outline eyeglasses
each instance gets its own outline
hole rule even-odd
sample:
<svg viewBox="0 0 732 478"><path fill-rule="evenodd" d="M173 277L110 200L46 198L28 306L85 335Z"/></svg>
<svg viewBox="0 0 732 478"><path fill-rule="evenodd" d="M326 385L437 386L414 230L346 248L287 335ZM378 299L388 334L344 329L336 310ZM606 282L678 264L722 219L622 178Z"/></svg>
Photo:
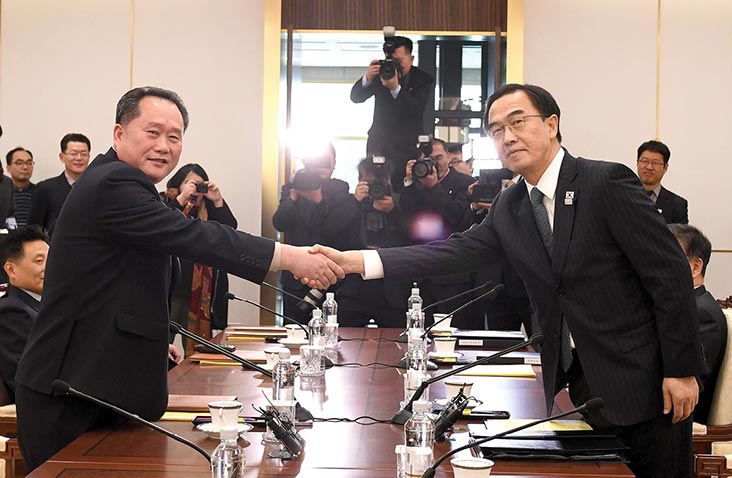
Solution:
<svg viewBox="0 0 732 478"><path fill-rule="evenodd" d="M503 138L506 128L508 128L513 132L518 132L524 130L526 126L526 122L527 118L532 118L536 117L544 119L544 115L526 115L518 117L511 120L506 124L495 124L487 130L487 134L491 139L496 140Z"/></svg>
<svg viewBox="0 0 732 478"><path fill-rule="evenodd" d="M25 161L13 161L12 164L17 167L22 167L24 166L31 167L34 165L34 161L32 160L29 160Z"/></svg>
<svg viewBox="0 0 732 478"><path fill-rule="evenodd" d="M90 152L72 151L67 151L69 152L64 152L64 154L73 158L74 157L88 158L90 156Z"/></svg>
<svg viewBox="0 0 732 478"><path fill-rule="evenodd" d="M664 166L664 162L662 161L653 161L646 159L640 159L636 162L641 166L646 167L650 165L651 167L656 168L660 168Z"/></svg>

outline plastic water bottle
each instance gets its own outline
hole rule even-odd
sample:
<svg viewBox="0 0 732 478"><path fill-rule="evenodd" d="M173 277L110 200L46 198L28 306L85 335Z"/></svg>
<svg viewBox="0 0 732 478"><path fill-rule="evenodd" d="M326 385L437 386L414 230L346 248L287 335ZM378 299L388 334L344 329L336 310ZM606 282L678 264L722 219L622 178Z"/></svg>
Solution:
<svg viewBox="0 0 732 478"><path fill-rule="evenodd" d="M324 316L327 323L337 323L338 304L335 300L335 294L329 291L326 295L326 299L322 305L322 311Z"/></svg>
<svg viewBox="0 0 732 478"><path fill-rule="evenodd" d="M308 324L309 344L315 346L319 346L324 347L325 343L325 322L323 319L321 310L316 308L312 312L312 317Z"/></svg>
<svg viewBox="0 0 732 478"><path fill-rule="evenodd" d="M429 410L429 402L425 400L419 400L414 402L412 406L413 414L405 424L404 429L404 433L407 456L407 468L406 472L407 476L419 476L432 464L434 452L435 425L433 421L427 414Z"/></svg>
<svg viewBox="0 0 732 478"><path fill-rule="evenodd" d="M424 332L425 324L424 314L422 311L422 307L420 303L415 303L412 308L410 315L411 319L410 320L409 329L417 329L421 331L420 334Z"/></svg>
<svg viewBox="0 0 732 478"><path fill-rule="evenodd" d="M238 430L234 427L223 427L220 431L220 443L216 448L211 456L211 474L212 478L244 478L244 473L246 462L246 457L244 452L238 444L237 440Z"/></svg>
<svg viewBox="0 0 732 478"><path fill-rule="evenodd" d="M420 296L420 291L416 283L413 283L413 287L411 290L411 294L408 300L408 309L413 311L415 304L418 304L421 308L423 304L423 300Z"/></svg>
<svg viewBox="0 0 732 478"><path fill-rule="evenodd" d="M272 395L274 400L284 400L289 401L294 400L294 394L296 370L295 366L290 362L291 354L290 349L285 349L279 352L279 360L273 370L273 391Z"/></svg>
<svg viewBox="0 0 732 478"><path fill-rule="evenodd" d="M429 378L427 370L427 354L424 342L421 338L413 339L411 336L408 345L406 371L404 377L404 400L400 405L405 406L423 381ZM429 388L425 388L419 400L428 400L429 396Z"/></svg>

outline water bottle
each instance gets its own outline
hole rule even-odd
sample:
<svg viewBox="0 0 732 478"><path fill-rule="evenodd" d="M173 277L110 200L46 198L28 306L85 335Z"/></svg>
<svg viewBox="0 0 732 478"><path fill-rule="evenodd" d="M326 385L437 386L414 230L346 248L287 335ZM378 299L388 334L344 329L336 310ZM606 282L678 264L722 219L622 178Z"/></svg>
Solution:
<svg viewBox="0 0 732 478"><path fill-rule="evenodd" d="M413 414L405 424L404 429L404 433L407 457L406 470L407 476L421 476L428 467L432 464L434 452L435 425L433 421L427 414L429 410L429 402L425 400L419 400L414 402L412 406Z"/></svg>
<svg viewBox="0 0 732 478"><path fill-rule="evenodd" d="M424 314L421 309L421 304L415 303L412 309L411 308L409 329L417 329L420 331L419 335L424 334L425 322Z"/></svg>
<svg viewBox="0 0 732 478"><path fill-rule="evenodd" d="M294 400L294 393L296 370L295 366L290 362L291 354L290 349L284 349L279 352L279 359L273 370L273 392L272 394L273 400L280 400L289 401Z"/></svg>
<svg viewBox="0 0 732 478"><path fill-rule="evenodd" d="M326 293L326 300L323 304L323 314L324 312L326 322L325 327L325 350L334 350L338 349L338 327L337 317L338 305L334 298L334 293Z"/></svg>
<svg viewBox="0 0 732 478"><path fill-rule="evenodd" d="M238 444L237 440L238 431L236 427L222 427L220 431L220 443L211 455L211 474L212 478L244 478L244 473L246 462L246 457L244 452Z"/></svg>
<svg viewBox="0 0 732 478"><path fill-rule="evenodd" d="M421 338L416 339L410 338L408 346L406 369L404 377L404 400L400 406L405 406L423 381L429 378L427 371L427 355L425 343ZM419 399L423 400L428 400L429 394L429 388L426 388Z"/></svg>
<svg viewBox="0 0 732 478"><path fill-rule="evenodd" d="M411 294L408 300L408 309L410 310L414 309L415 304L418 304L421 308L423 304L423 301L419 294L421 293L416 283L413 283L413 287L411 290Z"/></svg>
<svg viewBox="0 0 732 478"><path fill-rule="evenodd" d="M325 322L323 319L321 310L316 308L312 312L312 317L308 324L309 345L325 347Z"/></svg>

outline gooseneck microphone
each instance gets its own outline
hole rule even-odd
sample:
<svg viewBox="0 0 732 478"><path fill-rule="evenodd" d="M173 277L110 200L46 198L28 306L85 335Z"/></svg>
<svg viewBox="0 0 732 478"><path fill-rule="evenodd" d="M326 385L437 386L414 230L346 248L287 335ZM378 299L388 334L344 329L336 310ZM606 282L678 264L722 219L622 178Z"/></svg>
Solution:
<svg viewBox="0 0 732 478"><path fill-rule="evenodd" d="M210 455L200 447L188 440L170 431L144 419L139 416L100 399L77 390L62 380L56 379L52 385L52 393L55 395L72 395L84 399L104 408L111 410L120 415L137 422L145 425L171 438L192 448L205 457L210 464L211 459Z"/></svg>
<svg viewBox="0 0 732 478"><path fill-rule="evenodd" d="M180 334L196 342L207 346L219 353L241 364L245 368L256 371L271 378L273 373L256 364L249 361L204 338L189 331L176 322L170 322L169 328L171 332Z"/></svg>
<svg viewBox="0 0 732 478"><path fill-rule="evenodd" d="M437 467L446 459L461 451L468 449L487 442L537 425L545 422L562 418L570 414L598 410L604 407L604 401L600 398L591 398L582 405L571 410L542 419L537 420L509 430L473 441L466 445L457 448L443 455L439 458L422 474L422 478L433 478Z"/></svg>
<svg viewBox="0 0 732 478"><path fill-rule="evenodd" d="M471 293L479 291L479 290L493 286L494 283L491 281L487 282L474 288L465 291L458 294L436 302L430 304L422 309L423 312L429 311L428 310L444 303L450 302L454 300L462 297Z"/></svg>
<svg viewBox="0 0 732 478"><path fill-rule="evenodd" d="M504 288L504 284L498 284L490 290L467 302L445 316L428 327L427 327L421 337L424 339L427 335L430 330L440 323L450 318L467 307L484 298L488 298L489 300L493 300Z"/></svg>
<svg viewBox="0 0 732 478"><path fill-rule="evenodd" d="M391 423L404 425L412 414L412 405L414 401L418 400L429 385L477 366L489 363L494 360L515 351L528 346L538 345L543 342L544 337L542 333L538 333L533 335L525 341L507 348L471 363L449 371L445 373L423 381L406 404L392 418Z"/></svg>

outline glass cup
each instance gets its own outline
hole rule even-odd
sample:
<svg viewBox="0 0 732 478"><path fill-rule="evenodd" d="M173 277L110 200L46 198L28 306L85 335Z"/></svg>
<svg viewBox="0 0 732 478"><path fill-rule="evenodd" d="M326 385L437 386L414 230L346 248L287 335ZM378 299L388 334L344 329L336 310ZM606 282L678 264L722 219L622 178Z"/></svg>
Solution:
<svg viewBox="0 0 732 478"><path fill-rule="evenodd" d="M238 417L242 407L242 403L235 401L213 401L208 403L209 411L210 409L212 431L217 432L223 427L232 427L236 428L238 425Z"/></svg>
<svg viewBox="0 0 732 478"><path fill-rule="evenodd" d="M300 376L305 377L312 377L324 375L325 371L323 367L322 358L324 347L320 346L304 345L300 347Z"/></svg>
<svg viewBox="0 0 732 478"><path fill-rule="evenodd" d="M475 457L462 457L458 458L453 458L451 462L454 478L486 478L490 476L494 462L487 459Z"/></svg>
<svg viewBox="0 0 732 478"><path fill-rule="evenodd" d="M294 425L295 421L295 407L297 402L294 400L272 400L271 404L267 404L267 411L272 412L276 411L290 420ZM268 443L274 443L278 441L268 424L267 425L266 430L263 436L263 442Z"/></svg>

